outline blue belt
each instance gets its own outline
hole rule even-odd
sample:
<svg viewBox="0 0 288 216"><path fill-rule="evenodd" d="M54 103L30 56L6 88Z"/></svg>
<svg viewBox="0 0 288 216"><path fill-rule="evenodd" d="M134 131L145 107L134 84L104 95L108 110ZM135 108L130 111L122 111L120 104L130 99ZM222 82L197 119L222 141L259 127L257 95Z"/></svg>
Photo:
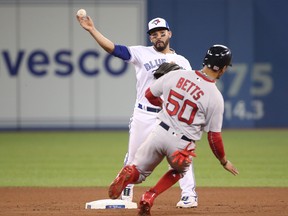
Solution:
<svg viewBox="0 0 288 216"><path fill-rule="evenodd" d="M169 130L170 126L169 126L163 122L159 122L161 123L159 125L167 131ZM183 135L182 135L181 139L186 140L184 141L193 142L191 141L196 142L193 140L188 138L187 136Z"/></svg>
<svg viewBox="0 0 288 216"><path fill-rule="evenodd" d="M144 106L143 105L139 103L138 105L138 109L139 108L143 110L145 110L151 112L159 113L161 110L161 109L154 108L150 107Z"/></svg>

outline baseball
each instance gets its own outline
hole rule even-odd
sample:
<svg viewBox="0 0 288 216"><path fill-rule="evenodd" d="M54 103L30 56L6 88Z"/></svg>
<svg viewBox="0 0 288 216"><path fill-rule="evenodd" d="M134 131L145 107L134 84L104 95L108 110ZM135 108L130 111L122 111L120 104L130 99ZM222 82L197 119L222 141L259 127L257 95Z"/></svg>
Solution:
<svg viewBox="0 0 288 216"><path fill-rule="evenodd" d="M77 12L77 16L82 17L86 17L87 14L85 9L79 9Z"/></svg>

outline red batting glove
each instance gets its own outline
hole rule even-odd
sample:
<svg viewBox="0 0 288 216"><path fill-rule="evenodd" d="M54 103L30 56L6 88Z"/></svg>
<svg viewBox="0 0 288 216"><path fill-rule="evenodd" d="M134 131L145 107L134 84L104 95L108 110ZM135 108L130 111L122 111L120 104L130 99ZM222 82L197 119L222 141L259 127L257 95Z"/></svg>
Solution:
<svg viewBox="0 0 288 216"><path fill-rule="evenodd" d="M185 149L180 151L178 150L176 151L171 155L175 158L172 161L172 163L176 163L180 166L184 165L183 164L183 162L187 164L191 163L191 159L190 156L195 157L196 157L196 154L192 151L195 149L189 150L188 151L186 147Z"/></svg>

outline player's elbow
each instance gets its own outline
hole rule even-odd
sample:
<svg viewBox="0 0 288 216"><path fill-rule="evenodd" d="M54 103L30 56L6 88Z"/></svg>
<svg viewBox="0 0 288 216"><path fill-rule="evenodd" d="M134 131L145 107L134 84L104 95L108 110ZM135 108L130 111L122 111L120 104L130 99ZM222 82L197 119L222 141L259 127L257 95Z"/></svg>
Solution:
<svg viewBox="0 0 288 216"><path fill-rule="evenodd" d="M145 92L145 96L147 100L151 103L152 99L155 98L150 89L149 87Z"/></svg>
<svg viewBox="0 0 288 216"><path fill-rule="evenodd" d="M160 106L160 107L162 106L162 102L161 98L157 97L154 96L151 91L149 87L145 92L145 96L149 102L155 106Z"/></svg>

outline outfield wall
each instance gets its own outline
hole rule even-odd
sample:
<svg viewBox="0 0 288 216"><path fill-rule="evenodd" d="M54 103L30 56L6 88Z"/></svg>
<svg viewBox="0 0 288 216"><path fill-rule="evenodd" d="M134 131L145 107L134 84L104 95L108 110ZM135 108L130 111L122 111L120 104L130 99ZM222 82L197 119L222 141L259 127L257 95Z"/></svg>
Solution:
<svg viewBox="0 0 288 216"><path fill-rule="evenodd" d="M54 1L42 0L0 0L0 129L42 129L117 128L127 128L135 100L135 74L132 66L128 65L104 52L94 41L88 33L80 27L75 17L76 11L80 8L85 8L95 21L96 26L109 38L117 44L133 45L149 43L146 36L146 22L152 18L159 16L166 18L173 32L172 46L177 52L186 56L194 69L201 68L203 54L210 45L220 43L228 45L233 50L233 66L218 84L225 98L224 128L288 127L288 101L284 98L288 90L286 83L288 76L286 72L285 61L288 55L288 31L287 27L288 16L286 11L288 4L287 0L104 0L75 0L71 1L65 0Z"/></svg>
<svg viewBox="0 0 288 216"><path fill-rule="evenodd" d="M288 79L286 63L288 55L288 42L287 44L288 32L287 26L288 20L288 1L284 0L181 0L177 1L173 0L148 0L148 19L157 16L163 16L168 20L174 35L172 42L173 47L179 52L188 58L194 69L200 68L202 63L204 53L210 45L221 43L231 47L233 54L233 65L218 84L224 96L225 102L224 127L231 128L288 127L288 101L284 98L288 91L288 87L286 83Z"/></svg>
<svg viewBox="0 0 288 216"><path fill-rule="evenodd" d="M108 128L127 127L134 106L136 94L135 90L136 80L133 68L126 63L109 55L99 47L90 35L81 27L76 19L76 13L78 9L85 8L90 16L94 19L96 26L115 43L131 45L145 43L146 7L146 2L142 0L116 0L94 1L85 0L73 1L24 0L18 1L0 1L0 105L0 129L39 128Z"/></svg>

